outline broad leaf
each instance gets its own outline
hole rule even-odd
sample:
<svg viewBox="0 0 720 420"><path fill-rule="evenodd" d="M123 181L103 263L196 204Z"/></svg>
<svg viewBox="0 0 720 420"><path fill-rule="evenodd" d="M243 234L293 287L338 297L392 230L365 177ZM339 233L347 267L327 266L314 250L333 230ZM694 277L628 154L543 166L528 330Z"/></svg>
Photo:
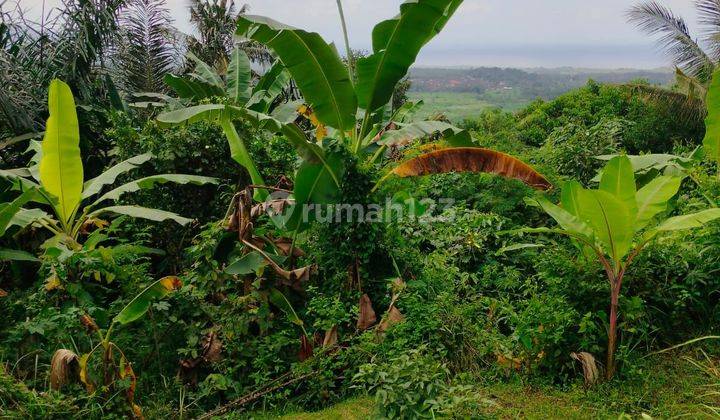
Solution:
<svg viewBox="0 0 720 420"><path fill-rule="evenodd" d="M248 103L248 107L253 110L266 113L270 111L270 108L273 102L283 91L290 81L290 75L285 68L281 61L278 60L260 79L258 83L253 90L254 93L262 93L256 102L252 103Z"/></svg>
<svg viewBox="0 0 720 420"><path fill-rule="evenodd" d="M691 214L673 217L666 220L657 227L654 231L661 232L677 231L698 228L699 228L710 222L720 218L720 207L711 209Z"/></svg>
<svg viewBox="0 0 720 420"><path fill-rule="evenodd" d="M580 204L580 219L592 227L596 239L600 241L606 251L617 264L630 249L635 231L633 227L633 218L631 218L631 212L624 202L612 194L605 191L593 190L584 190L579 194Z"/></svg>
<svg viewBox="0 0 720 420"><path fill-rule="evenodd" d="M592 228L578 217L570 212L552 203L544 197L539 197L536 200L543 210L555 220L563 229L587 239L588 242L593 243L593 238L594 236Z"/></svg>
<svg viewBox="0 0 720 420"><path fill-rule="evenodd" d="M268 298L271 303L283 311L291 322L299 326L303 326L304 324L302 320L300 319L290 303L287 299L281 292L276 289L271 289L268 294Z"/></svg>
<svg viewBox="0 0 720 420"><path fill-rule="evenodd" d="M31 189L22 193L19 197L15 198L12 202L0 204L0 236L4 235L9 226L11 226L13 220L22 209L22 206L33 199L39 192L35 189Z"/></svg>
<svg viewBox="0 0 720 420"><path fill-rule="evenodd" d="M682 178L676 177L661 176L654 179L649 183L637 192L637 206L638 210L635 222L635 228L636 232L645 228L656 215L666 210L668 202L672 197L676 195L681 185Z"/></svg>
<svg viewBox="0 0 720 420"><path fill-rule="evenodd" d="M172 183L184 185L187 184L199 185L210 184L217 184L218 180L215 178L193 175L175 174L165 174L161 175L154 175L130 182L114 189L104 194L90 205L93 207L106 200L118 200L124 194L136 191L155 188L158 184Z"/></svg>
<svg viewBox="0 0 720 420"><path fill-rule="evenodd" d="M217 96L223 96L224 92L222 88L196 80L191 79L187 77L176 76L171 74L164 75L164 82L177 94L179 98L199 100L202 99Z"/></svg>
<svg viewBox="0 0 720 420"><path fill-rule="evenodd" d="M104 186L113 184L118 176L137 168L144 163L152 159L153 155L148 153L133 157L117 164L112 167L97 177L90 180L85 183L82 195L82 199L85 199L94 195L100 192Z"/></svg>
<svg viewBox="0 0 720 420"><path fill-rule="evenodd" d="M217 121L223 115L224 105L216 104L205 104L181 109L161 114L156 118L160 126L172 126L182 124L190 124L201 121Z"/></svg>
<svg viewBox="0 0 720 420"><path fill-rule="evenodd" d="M517 179L535 188L546 190L552 188L551 184L539 173L518 159L504 153L482 148L450 148L424 154L402 163L390 173L400 177L410 177L455 172L490 173L513 179Z"/></svg>
<svg viewBox="0 0 720 420"><path fill-rule="evenodd" d="M438 121L422 121L418 122L405 124L399 124L398 128L393 130L389 130L383 133L377 143L382 145L391 146L404 146L416 140L439 133L444 138L449 138L453 136L458 135L466 131L444 122Z"/></svg>
<svg viewBox="0 0 720 420"><path fill-rule="evenodd" d="M213 68L208 64L204 62L197 57L192 52L188 51L186 56L195 63L194 73L192 75L204 83L214 86L219 87L223 87L223 82L221 78Z"/></svg>
<svg viewBox="0 0 720 420"><path fill-rule="evenodd" d="M636 194L636 187L633 168L630 159L626 156L617 156L608 162L604 168L600 183L599 189L613 195L625 204L630 211L633 219L637 211Z"/></svg>
<svg viewBox="0 0 720 420"><path fill-rule="evenodd" d="M580 183L576 181L573 180L565 182L562 188L561 195L561 204L564 209L571 214L575 216L579 216L580 212L579 195L583 189Z"/></svg>
<svg viewBox="0 0 720 420"><path fill-rule="evenodd" d="M227 72L227 87L226 91L229 98L235 103L244 103L250 98L250 83L252 78L251 65L250 61L246 53L236 45L232 53L230 63Z"/></svg>
<svg viewBox="0 0 720 420"><path fill-rule="evenodd" d="M332 204L336 202L339 197L339 187L336 183L335 176L342 176L344 169L342 159L334 155L329 155L325 160L325 164L321 163L312 163L307 161L302 164L296 173L294 194L297 206L307 203L322 204Z"/></svg>
<svg viewBox="0 0 720 420"><path fill-rule="evenodd" d="M55 79L50 84L48 106L50 115L47 121L45 135L42 145L42 151L43 155L40 164L40 180L44 189L58 199L56 212L63 223L67 223L73 215L81 200L83 185L83 168L79 145L80 138L79 127L73 95L68 85L59 80Z"/></svg>
<svg viewBox="0 0 720 420"><path fill-rule="evenodd" d="M37 257L25 251L19 250L8 249L0 248L0 261L16 261L37 262L41 261Z"/></svg>
<svg viewBox="0 0 720 420"><path fill-rule="evenodd" d="M324 125L345 131L353 128L356 124L357 99L348 71L333 46L324 41L319 34L296 29L264 17L244 15L239 15L238 20L238 29L237 34L259 42L271 48L277 55L294 79L308 104L312 107L318 118Z"/></svg>
<svg viewBox="0 0 720 420"><path fill-rule="evenodd" d="M42 210L34 208L32 209L25 209L23 208L14 216L10 223L10 226L18 226L21 230L42 218L51 219L51 216Z"/></svg>
<svg viewBox="0 0 720 420"><path fill-rule="evenodd" d="M705 121L706 129L705 137L703 142L705 153L707 158L720 165L720 69L713 74L711 83L706 96L706 102L708 114Z"/></svg>
<svg viewBox="0 0 720 420"><path fill-rule="evenodd" d="M172 220L181 225L185 225L193 221L191 219L185 218L173 213L165 211L137 206L111 206L96 210L88 215L89 218L95 217L105 213L110 213L130 216L136 218L140 218L160 222L168 220Z"/></svg>
<svg viewBox="0 0 720 420"><path fill-rule="evenodd" d="M267 262L263 256L255 251L253 251L243 256L228 266L225 270L226 273L233 275L247 275L256 273L260 268L266 266Z"/></svg>
<svg viewBox="0 0 720 420"><path fill-rule="evenodd" d="M182 284L179 278L174 276L170 276L161 279L155 282L138 295L120 311L117 316L113 319L113 323L119 323L124 325L132 322L143 316L148 310L152 302L163 298L172 292L180 288Z"/></svg>
<svg viewBox="0 0 720 420"><path fill-rule="evenodd" d="M360 107L370 112L376 111L391 100L396 84L405 76L416 59L422 47L436 35L461 2L456 0L408 0L400 6L400 15L392 19L381 22L373 29L373 54L365 58L361 58L357 63L358 84L357 85L358 99Z"/></svg>

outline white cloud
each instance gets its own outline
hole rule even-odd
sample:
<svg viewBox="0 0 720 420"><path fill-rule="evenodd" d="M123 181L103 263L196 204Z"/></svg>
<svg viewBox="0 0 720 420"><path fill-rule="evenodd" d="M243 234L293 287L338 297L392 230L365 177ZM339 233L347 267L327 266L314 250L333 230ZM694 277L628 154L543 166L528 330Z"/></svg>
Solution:
<svg viewBox="0 0 720 420"><path fill-rule="evenodd" d="M627 0L465 0L449 25L427 48L432 51L467 49L472 50L525 47L600 46L645 46L652 49L651 39L626 22L625 12L635 2ZM335 0L244 0L250 5L251 13L265 15L288 24L321 33L325 37L341 46L342 37ZM377 22L395 15L402 0L343 0L351 37L351 42L355 48L369 48L372 28ZM187 0L166 0L178 27L185 32L191 31ZM696 14L691 0L659 0L687 19L694 28ZM22 5L38 14L43 0L20 0ZM58 4L59 0L44 0L47 7ZM657 56L658 64L662 63L662 58Z"/></svg>

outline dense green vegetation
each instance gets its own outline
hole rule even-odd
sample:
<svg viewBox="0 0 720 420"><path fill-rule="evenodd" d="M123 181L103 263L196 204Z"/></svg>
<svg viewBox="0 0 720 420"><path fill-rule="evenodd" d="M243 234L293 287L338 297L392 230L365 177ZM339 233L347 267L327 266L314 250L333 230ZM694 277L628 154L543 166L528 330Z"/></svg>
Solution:
<svg viewBox="0 0 720 420"><path fill-rule="evenodd" d="M713 417L720 413L718 326L720 322L720 72L706 80L707 95L691 99L681 83L671 90L642 81L619 84L585 81L574 90L523 105L473 109L447 96L440 113L408 94L406 77L421 49L451 22L462 0L414 0L403 3L397 16L379 23L373 32L373 52L359 54L346 45L345 57L319 35L246 13L231 2L192 1L193 35L181 49L161 0L68 1L40 31L15 9L0 8L0 77L8 88L0 92L0 418L538 418Z"/></svg>

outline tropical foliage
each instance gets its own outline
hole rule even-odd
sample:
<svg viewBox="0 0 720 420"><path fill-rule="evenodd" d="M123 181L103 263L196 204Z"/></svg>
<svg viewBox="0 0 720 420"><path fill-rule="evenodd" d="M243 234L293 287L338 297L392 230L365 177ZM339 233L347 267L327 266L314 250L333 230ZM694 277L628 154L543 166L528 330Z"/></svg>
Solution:
<svg viewBox="0 0 720 420"><path fill-rule="evenodd" d="M590 82L550 100L525 103L517 112L489 109L456 126L444 115L423 113L423 101L407 101L413 66L425 47L468 7L460 0L407 0L397 14L374 26L371 51L353 51L343 2L336 1L344 52L318 34L249 13L249 7L223 0L193 0L190 5L191 36L174 28L165 0L64 1L34 24L13 4L0 2L0 306L0 418L241 418L308 417L459 418L688 417L717 415L717 329L720 324L719 124L720 88L711 29L706 40L694 41L681 19L654 2L635 7L631 16L646 29L658 34L677 57L678 85L669 90L644 81L614 84ZM426 70L446 78L485 72L504 87L515 70ZM708 29L717 4L699 1Z"/></svg>

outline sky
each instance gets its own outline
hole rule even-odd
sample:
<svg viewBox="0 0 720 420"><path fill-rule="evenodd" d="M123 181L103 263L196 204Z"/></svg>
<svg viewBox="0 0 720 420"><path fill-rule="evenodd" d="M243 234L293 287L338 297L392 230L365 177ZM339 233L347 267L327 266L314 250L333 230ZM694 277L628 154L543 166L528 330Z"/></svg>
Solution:
<svg viewBox="0 0 720 420"><path fill-rule="evenodd" d="M626 22L625 12L633 4L633 0L465 0L446 29L425 48L416 62L422 66L560 67L565 66L603 68L652 68L671 65L664 54L657 49L652 39ZM321 33L325 38L342 46L342 34L335 0L240 0L238 4L249 3L251 14L265 15L289 25ZM372 28L377 22L394 16L403 0L343 0L353 48L369 50ZM192 32L189 22L188 0L166 0L167 7L175 20L175 25L184 32ZM685 18L693 30L696 26L696 13L691 0L661 0L660 2ZM21 5L32 14L39 15L44 1L46 9L58 4L59 0L20 0Z"/></svg>

